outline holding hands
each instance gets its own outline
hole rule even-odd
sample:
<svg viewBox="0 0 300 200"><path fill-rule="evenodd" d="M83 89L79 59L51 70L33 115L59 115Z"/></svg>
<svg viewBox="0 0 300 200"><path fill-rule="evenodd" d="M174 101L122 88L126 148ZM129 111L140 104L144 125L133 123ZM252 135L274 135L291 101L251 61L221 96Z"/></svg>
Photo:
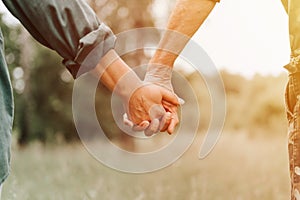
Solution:
<svg viewBox="0 0 300 200"><path fill-rule="evenodd" d="M127 114L124 117L124 123L131 126L136 131L144 131L146 136L150 136L160 131L168 131L169 135L173 133L176 126L179 122L177 113L177 109L180 104L178 97L174 94L171 82L171 77L172 69L168 67L168 74L155 67L153 72L148 67L148 70L145 81L141 81L135 73L118 55L114 50L110 50L100 61L96 68L91 72L96 76L101 78L101 82L109 89L117 94L122 100ZM159 82L159 73L162 72L162 78ZM154 73L155 70L158 74Z"/></svg>
<svg viewBox="0 0 300 200"><path fill-rule="evenodd" d="M178 106L184 103L183 99L178 98L174 92L171 81L172 73L172 69L171 67L159 64L155 64L153 60L150 61L144 81L145 87L140 90L136 91L132 97L132 101L129 101L129 112L130 120L128 119L128 115L124 115L124 123L130 126L132 126L133 130L140 131L144 131L146 136L150 136L160 131L162 132L166 131L171 135L174 131L176 126L179 122L179 120L177 112ZM142 116L141 114L139 106L146 106ZM149 118L147 118L146 113L149 113ZM152 105L152 107L148 106Z"/></svg>
<svg viewBox="0 0 300 200"><path fill-rule="evenodd" d="M180 103L176 95L171 91L163 87L153 83L149 83L145 82L144 85L137 89L132 95L129 101L127 110L127 114L124 115L124 123L132 127L133 130L138 131L144 131L146 136L150 136L160 131L162 132L166 131L170 134L173 133L176 126L179 122L177 113L177 109Z"/></svg>

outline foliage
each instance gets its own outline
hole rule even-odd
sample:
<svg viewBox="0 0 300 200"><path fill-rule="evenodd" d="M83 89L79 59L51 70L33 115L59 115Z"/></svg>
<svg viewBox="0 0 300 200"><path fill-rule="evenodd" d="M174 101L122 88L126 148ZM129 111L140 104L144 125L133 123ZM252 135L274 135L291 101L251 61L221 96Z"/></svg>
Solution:
<svg viewBox="0 0 300 200"><path fill-rule="evenodd" d="M19 26L8 26L0 20L6 43L6 57L11 71L15 94L16 109L14 130L18 135L18 140L19 144L24 145L33 140L39 140L44 142L61 140L66 141L71 141L78 138L74 127L71 109L72 83L61 63L61 58L56 54L40 46L29 37L27 32ZM106 23L117 33L121 31L137 27L152 26L154 23L149 8L152 2L148 0L136 2L129 1L104 1L100 2L92 1L91 5L95 11L99 14L100 19ZM124 136L115 124L110 107L110 93L104 87L100 85L97 95L97 106L99 121L110 137L120 137L124 140ZM140 51L130 55L125 58L127 62L131 62L133 66L140 65L145 58L144 53Z"/></svg>
<svg viewBox="0 0 300 200"><path fill-rule="evenodd" d="M21 31L20 27L18 26L14 27L10 27L4 23L2 19L3 14L0 13L0 24L1 30L5 39L4 38L5 46L6 62L7 62L9 69L12 72L14 68L18 67L20 62L20 45L18 41L18 37Z"/></svg>
<svg viewBox="0 0 300 200"><path fill-rule="evenodd" d="M62 140L67 141L72 141L77 138L73 122L71 109L72 81L64 68L58 55L44 48L32 41L27 32L19 26L7 26L0 17L0 23L5 39L5 47L6 57L12 77L14 89L16 106L14 131L19 135L19 144L26 144L31 140L52 141ZM282 134L285 130L286 124L283 100L283 92L286 79L284 75L276 77L268 76L256 76L251 79L246 79L242 76L230 74L223 70L222 75L227 96L227 114L225 130L238 131L244 130L250 133L263 133ZM121 32L134 28L154 26L154 19L151 12L152 0L143 1L111 0L102 1L89 1L92 7L103 21L110 26L115 33ZM121 140L131 140L116 126L111 112L110 103L111 93L100 84L96 99L97 114L101 125L110 138L121 138ZM193 87L199 101L199 105L192 105L189 109L193 110L195 106L199 106L201 113L200 130L205 130L209 125L211 114L211 107L210 98L205 83L198 74L183 74ZM139 66L148 62L150 56L141 51L137 51L122 56L131 67ZM183 96L187 93L176 76L173 81L176 92ZM134 38L137 43L140 38ZM124 41L124 45L129 41Z"/></svg>
<svg viewBox="0 0 300 200"><path fill-rule="evenodd" d="M204 160L198 160L199 149L202 141L197 139L193 146L178 160L174 164L153 173L137 174L122 173L109 168L98 162L80 145L76 144L51 147L33 144L22 151L13 149L14 158L12 164L12 172L5 184L3 189L3 199L20 200L82 200L86 199L115 200L153 199L162 200L197 200L201 199L208 200L278 200L289 199L290 191L290 183L288 169L286 143L286 137L262 138L250 138L241 133L234 135L225 132L211 154Z"/></svg>
<svg viewBox="0 0 300 200"><path fill-rule="evenodd" d="M31 135L32 139L37 138L43 141L56 139L55 138L59 133L65 141L70 141L78 136L77 135L73 123L71 108L72 102L72 81L67 81L72 79L71 77L61 64L61 58L53 52L39 46L38 46L35 54L30 77L30 94L32 117L30 121L32 122ZM65 78L62 76L69 76L69 78Z"/></svg>
<svg viewBox="0 0 300 200"><path fill-rule="evenodd" d="M252 135L263 134L261 135L276 134L285 134L287 122L286 119L284 101L284 88L288 79L284 73L277 77L271 76L265 76L257 75L249 79L235 74L231 74L222 70L221 75L224 83L226 95L227 114L224 129L230 131L245 131ZM210 120L211 105L210 104L210 97L205 84L198 74L194 73L188 77L188 78L197 94L201 113L206 113L201 115L202 124L200 128L202 130L206 129Z"/></svg>

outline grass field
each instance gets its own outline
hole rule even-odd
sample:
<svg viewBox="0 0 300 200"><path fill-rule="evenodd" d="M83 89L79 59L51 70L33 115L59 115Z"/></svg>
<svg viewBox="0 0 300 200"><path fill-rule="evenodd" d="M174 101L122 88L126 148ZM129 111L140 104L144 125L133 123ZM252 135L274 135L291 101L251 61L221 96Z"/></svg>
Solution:
<svg viewBox="0 0 300 200"><path fill-rule="evenodd" d="M171 166L157 172L140 175L134 175L116 172L102 165L90 156L81 144L65 145L54 147L45 147L35 144L23 150L13 149L12 173L5 185L3 196L3 200L87 200L91 199L104 200L210 200L289 200L289 184L288 163L285 137L265 138L250 138L242 134L228 134L224 133L213 152L204 160L197 160L200 137L195 141L193 146L187 151L183 157Z"/></svg>

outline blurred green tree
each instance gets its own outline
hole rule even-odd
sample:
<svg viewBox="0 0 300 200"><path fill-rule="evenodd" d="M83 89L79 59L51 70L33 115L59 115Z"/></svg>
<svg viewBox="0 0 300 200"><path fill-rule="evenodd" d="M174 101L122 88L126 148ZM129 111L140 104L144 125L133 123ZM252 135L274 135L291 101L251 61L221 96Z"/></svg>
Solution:
<svg viewBox="0 0 300 200"><path fill-rule="evenodd" d="M32 117L30 121L31 125L31 137L38 139L44 142L49 141L55 141L58 139L62 139L65 141L71 141L77 138L76 130L73 124L72 109L72 91L73 81L71 75L69 74L61 63L61 58L55 53L37 44L30 74L30 94Z"/></svg>
<svg viewBox="0 0 300 200"><path fill-rule="evenodd" d="M6 24L3 20L3 15L4 14L0 13L0 26L4 37L5 47L6 61L8 65L10 72L13 72L13 68L14 69L19 66L20 60L20 45L18 41L19 36L21 32L21 27L19 26L10 26Z"/></svg>
<svg viewBox="0 0 300 200"><path fill-rule="evenodd" d="M21 63L22 57L21 59L22 44L21 46L20 36L22 33L22 28L18 25L7 25L3 20L3 14L0 14L0 26L4 37L6 61L10 72L13 86L14 90L15 102L16 105L15 110L15 119L14 128L15 132L22 133L18 135L18 143L22 144L26 143L26 139L29 132L27 118L27 108L25 104L25 100L22 94L25 88L24 69Z"/></svg>
<svg viewBox="0 0 300 200"><path fill-rule="evenodd" d="M44 142L61 140L68 141L72 141L78 137L74 127L71 109L72 81L71 77L61 64L61 58L55 53L41 46L32 40L28 33L24 29L19 26L13 27L8 27L1 19L0 23L6 40L6 54L12 77L15 94L16 107L15 124L14 129L18 134L18 144L25 145L31 141L36 139ZM104 0L100 1L90 1L92 8L99 14L99 18L109 25L115 33L134 28L149 26L154 26L154 21L150 9L152 2L151 0L141 1L119 1L113 0L107 1ZM111 95L109 91L100 84L97 94L97 108L101 125L111 138L119 138L121 132L114 122L110 107L110 99ZM126 56L125 60L135 66L144 62L147 57L143 51L138 51ZM122 136L121 136L122 141L127 139Z"/></svg>

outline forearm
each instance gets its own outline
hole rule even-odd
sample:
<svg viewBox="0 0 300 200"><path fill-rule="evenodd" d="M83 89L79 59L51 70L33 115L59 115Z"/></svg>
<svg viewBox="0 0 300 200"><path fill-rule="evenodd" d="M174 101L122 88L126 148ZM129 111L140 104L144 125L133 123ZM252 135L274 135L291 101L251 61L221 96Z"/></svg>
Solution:
<svg viewBox="0 0 300 200"><path fill-rule="evenodd" d="M178 0L178 1L169 19L167 26L167 30L164 34L160 42L157 50L151 60L151 63L155 63L172 67L174 63L178 56L185 46L189 40L195 33L199 28L205 20L214 7L217 1L207 0Z"/></svg>
<svg viewBox="0 0 300 200"><path fill-rule="evenodd" d="M114 50L110 50L100 61L92 72L94 76L100 77L101 82L111 91L115 91L120 97L128 99L135 90L142 85L142 82L132 69L122 60Z"/></svg>

